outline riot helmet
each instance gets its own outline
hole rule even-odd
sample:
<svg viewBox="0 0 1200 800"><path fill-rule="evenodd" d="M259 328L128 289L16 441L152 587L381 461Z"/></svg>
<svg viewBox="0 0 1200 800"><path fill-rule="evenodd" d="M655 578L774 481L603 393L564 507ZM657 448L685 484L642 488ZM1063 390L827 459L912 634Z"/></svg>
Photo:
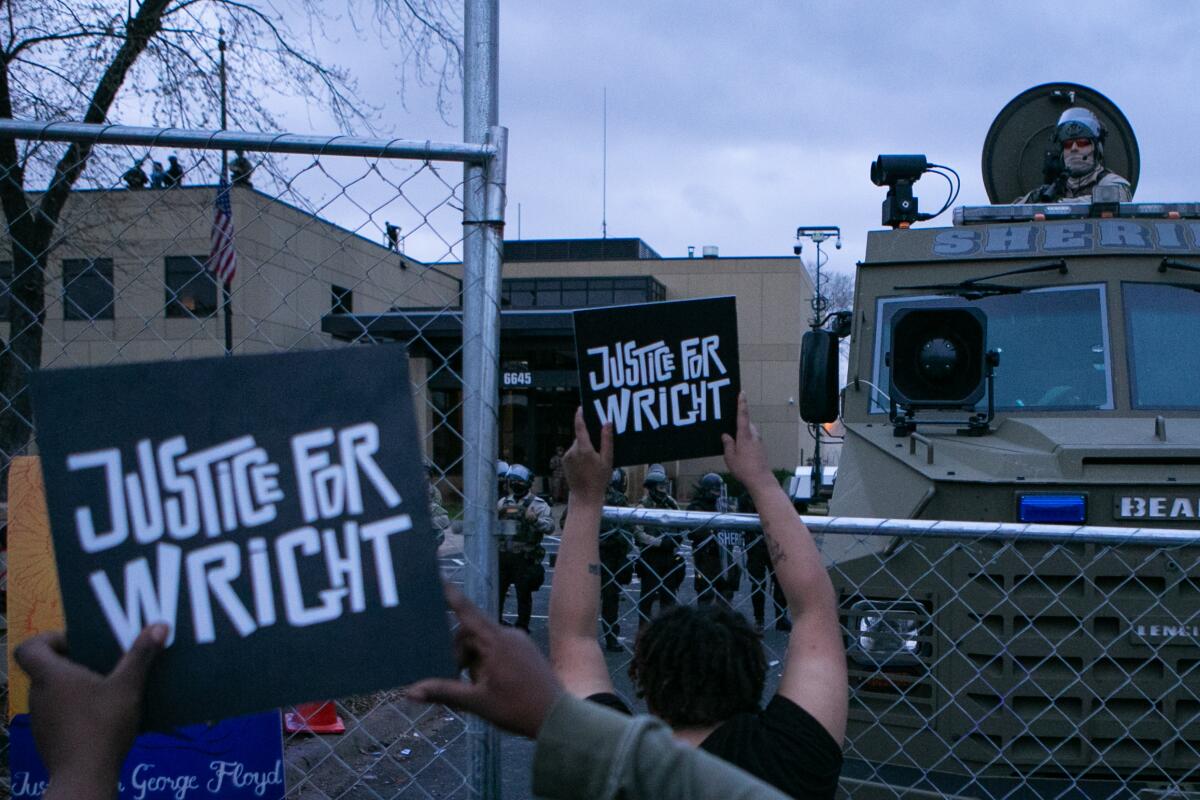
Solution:
<svg viewBox="0 0 1200 800"><path fill-rule="evenodd" d="M1096 172L1103 159L1103 148L1102 143L1106 132L1094 113L1083 107L1072 107L1062 113L1055 129L1054 140L1059 149L1062 168L1069 177L1082 178Z"/></svg>
<svg viewBox="0 0 1200 800"><path fill-rule="evenodd" d="M532 482L532 474L530 470L524 466L519 464L514 464L509 467L507 474L507 485L509 493L515 497L522 497L529 492Z"/></svg>
<svg viewBox="0 0 1200 800"><path fill-rule="evenodd" d="M612 490L624 494L627 488L627 477L624 469L619 467L613 470L610 481L610 486Z"/></svg>
<svg viewBox="0 0 1200 800"><path fill-rule="evenodd" d="M694 490L697 495L702 497L713 498L720 496L724 487L724 482L718 474L710 472L701 477Z"/></svg>
<svg viewBox="0 0 1200 800"><path fill-rule="evenodd" d="M510 468L508 463L503 460L497 460L497 478L500 480L504 480L507 476L508 472Z"/></svg>
<svg viewBox="0 0 1200 800"><path fill-rule="evenodd" d="M1065 141L1076 138L1089 138L1098 145L1105 139L1106 130L1093 112L1083 107L1075 106L1064 111L1060 116L1056 126L1054 137L1055 142L1061 145Z"/></svg>
<svg viewBox="0 0 1200 800"><path fill-rule="evenodd" d="M668 480L665 470L659 465L655 464L650 467L643 481L643 485L652 496L660 496L666 492Z"/></svg>

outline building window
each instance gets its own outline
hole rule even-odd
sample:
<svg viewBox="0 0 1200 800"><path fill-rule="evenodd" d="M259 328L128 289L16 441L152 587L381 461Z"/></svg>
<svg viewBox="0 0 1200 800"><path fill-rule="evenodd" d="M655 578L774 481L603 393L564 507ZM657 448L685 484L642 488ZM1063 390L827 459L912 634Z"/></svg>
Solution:
<svg viewBox="0 0 1200 800"><path fill-rule="evenodd" d="M11 320L10 314L11 300L11 285L13 277L13 262L9 261L0 261L0 322L7 322Z"/></svg>
<svg viewBox="0 0 1200 800"><path fill-rule="evenodd" d="M665 299L665 286L648 275L621 278L545 279L528 279L522 278L504 279L502 283L502 307L515 309L530 308L565 309L650 302Z"/></svg>
<svg viewBox="0 0 1200 800"><path fill-rule="evenodd" d="M206 256L167 256L165 260L165 295L166 305L165 314L167 318L199 318L215 316L218 306L218 296L217 283L212 274L205 269Z"/></svg>
<svg viewBox="0 0 1200 800"><path fill-rule="evenodd" d="M649 300L646 281L640 278L619 278L614 281L613 303L617 305L642 303Z"/></svg>
<svg viewBox="0 0 1200 800"><path fill-rule="evenodd" d="M562 282L562 299L563 307L568 308L578 308L587 306L587 283L586 279L564 279Z"/></svg>
<svg viewBox="0 0 1200 800"><path fill-rule="evenodd" d="M349 314L353 313L353 293L352 289L343 287L336 285L331 285L331 313L336 314Z"/></svg>
<svg viewBox="0 0 1200 800"><path fill-rule="evenodd" d="M613 281L610 279L590 279L588 286L588 306L606 306L613 305L614 301L613 294Z"/></svg>
<svg viewBox="0 0 1200 800"><path fill-rule="evenodd" d="M561 280L538 280L536 286L535 302L538 307L549 308L562 308L561 291Z"/></svg>
<svg viewBox="0 0 1200 800"><path fill-rule="evenodd" d="M84 320L113 319L114 288L113 281L113 261L107 258L91 259L64 259L63 264L63 292L64 320Z"/></svg>

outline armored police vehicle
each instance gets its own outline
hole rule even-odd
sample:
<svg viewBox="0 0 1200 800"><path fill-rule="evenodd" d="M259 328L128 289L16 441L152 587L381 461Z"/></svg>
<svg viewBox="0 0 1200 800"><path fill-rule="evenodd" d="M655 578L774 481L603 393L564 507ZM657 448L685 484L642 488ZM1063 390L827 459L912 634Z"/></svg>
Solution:
<svg viewBox="0 0 1200 800"><path fill-rule="evenodd" d="M1119 109L1097 92L1071 83L1037 86L1013 100L994 122L984 148L984 181L994 206L957 208L951 227L922 227L912 184L935 167L920 156L881 156L872 167L873 181L888 188L882 231L871 232L858 272L847 386L837 387L837 331L806 333L801 366L802 417L822 423L840 414L845 436L830 516L1048 523L1100 526L1194 528L1200 511L1200 203L1123 202L1098 190L1090 202L1011 204L1054 176L1056 120L1071 106L1090 109L1106 128L1104 163L1136 187L1140 160L1131 128ZM825 536L821 542L851 635L848 644L852 697L845 776L875 783L978 797L1200 797L1200 548L954 539Z"/></svg>

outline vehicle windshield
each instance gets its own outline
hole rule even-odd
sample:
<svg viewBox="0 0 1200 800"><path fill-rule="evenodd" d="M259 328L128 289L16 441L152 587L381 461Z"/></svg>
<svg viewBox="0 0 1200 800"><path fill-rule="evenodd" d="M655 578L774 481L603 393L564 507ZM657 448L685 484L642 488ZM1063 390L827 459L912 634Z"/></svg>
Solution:
<svg viewBox="0 0 1200 800"><path fill-rule="evenodd" d="M891 318L899 309L915 307L930 308L975 307L987 314L987 347L1000 353L1000 362L995 371L995 407L999 410L1113 409L1113 399L1107 317L1104 284L1038 289L1018 294L993 296L971 301L956 297L896 297L879 299L877 310L877 332L874 356L876 386L886 393L890 374L883 355L890 351ZM872 413L885 413L887 400L877 394L871 408ZM1192 322L1189 330L1195 330L1198 323ZM986 399L978 407L985 408Z"/></svg>
<svg viewBox="0 0 1200 800"><path fill-rule="evenodd" d="M1194 288L1160 284L1126 283L1122 285L1128 343L1129 370L1132 380L1132 403L1134 408L1200 408L1200 396L1196 388L1195 376L1200 375L1200 350L1195 346L1200 340L1200 286Z"/></svg>

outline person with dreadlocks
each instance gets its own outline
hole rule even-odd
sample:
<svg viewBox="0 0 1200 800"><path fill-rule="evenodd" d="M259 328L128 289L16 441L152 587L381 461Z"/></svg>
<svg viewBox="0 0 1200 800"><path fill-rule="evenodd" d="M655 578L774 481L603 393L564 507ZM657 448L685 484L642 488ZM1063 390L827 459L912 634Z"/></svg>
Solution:
<svg viewBox="0 0 1200 800"><path fill-rule="evenodd" d="M676 606L661 612L637 637L630 672L638 696L645 700L648 711L670 725L677 739L717 756L793 797L834 798L837 789L848 710L847 665L835 593L814 541L769 468L765 445L751 422L744 393L738 399L736 437L722 436L727 467L750 493L759 512L768 549L793 618L793 629L777 693L764 707L760 707L768 667L760 636L743 616L719 603L696 607ZM596 637L596 605L600 574L598 535L605 483L611 470L612 428L603 427L599 452L592 445L580 411L576 418L576 440L564 459L573 499L572 515L563 533L551 596L549 627L551 663L568 693L625 711L630 706L616 694Z"/></svg>

